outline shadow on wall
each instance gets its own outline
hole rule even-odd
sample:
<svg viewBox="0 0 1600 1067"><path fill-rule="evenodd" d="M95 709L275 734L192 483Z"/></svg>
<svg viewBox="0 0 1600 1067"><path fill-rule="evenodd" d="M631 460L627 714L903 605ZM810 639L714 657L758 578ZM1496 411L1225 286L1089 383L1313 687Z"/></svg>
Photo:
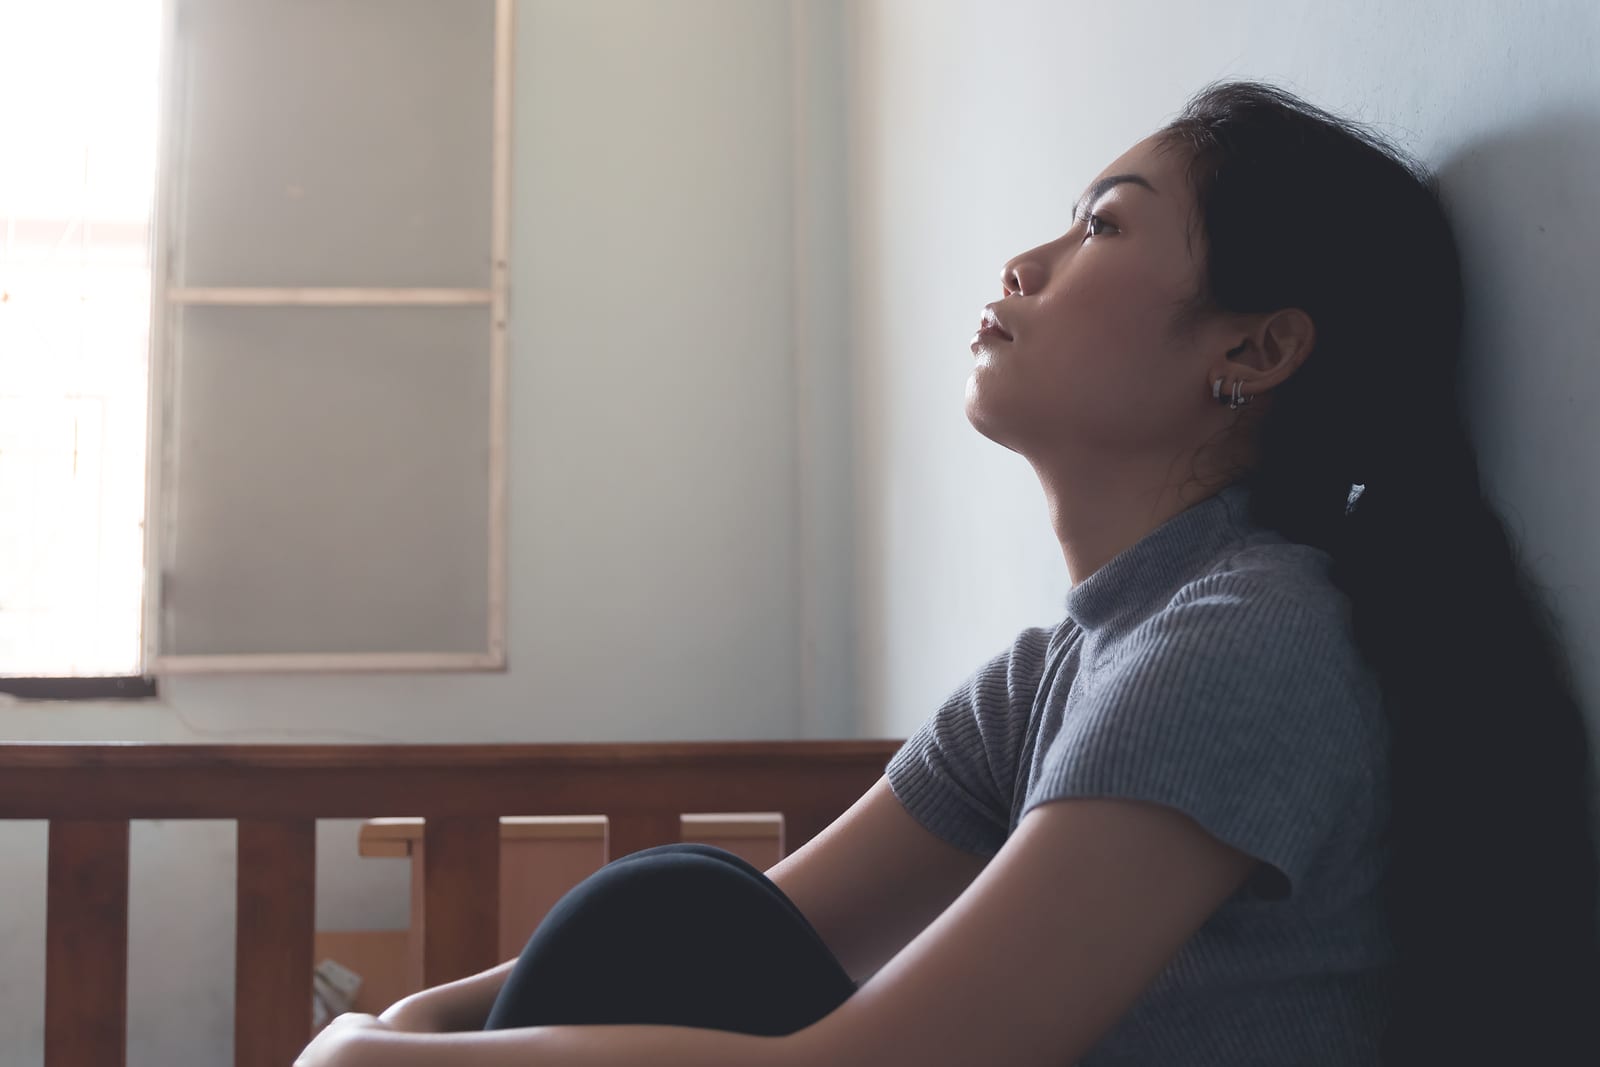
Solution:
<svg viewBox="0 0 1600 1067"><path fill-rule="evenodd" d="M1600 710L1600 665L1582 651L1600 644L1600 564L1591 547L1600 540L1600 484L1592 475L1600 464L1600 334L1600 211L1594 207L1594 181L1600 173L1600 112L1550 111L1523 125L1469 142L1436 164L1442 194L1462 251L1466 339L1461 393L1482 466L1486 492L1499 509L1562 622L1584 704Z"/></svg>

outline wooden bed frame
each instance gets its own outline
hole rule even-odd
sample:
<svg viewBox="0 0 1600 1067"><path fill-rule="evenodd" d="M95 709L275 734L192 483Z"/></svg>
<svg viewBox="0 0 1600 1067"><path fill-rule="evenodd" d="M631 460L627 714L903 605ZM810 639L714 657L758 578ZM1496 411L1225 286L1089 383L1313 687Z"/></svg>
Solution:
<svg viewBox="0 0 1600 1067"><path fill-rule="evenodd" d="M610 858L678 839L680 813L774 811L784 815L784 853L799 847L841 814L880 777L899 740L618 744L307 746L302 745L0 744L0 819L49 820L44 1067L120 1067L125 1063L129 819L235 819L238 827L235 1023L235 1067L286 1067L310 1038L316 818L424 817L425 825L425 982L431 986L491 967L497 959L499 816L605 814Z"/></svg>

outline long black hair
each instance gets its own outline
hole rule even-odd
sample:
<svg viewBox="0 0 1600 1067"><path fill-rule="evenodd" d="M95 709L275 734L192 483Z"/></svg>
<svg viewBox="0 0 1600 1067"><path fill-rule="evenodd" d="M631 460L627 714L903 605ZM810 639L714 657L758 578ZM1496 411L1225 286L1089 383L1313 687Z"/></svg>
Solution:
<svg viewBox="0 0 1600 1067"><path fill-rule="evenodd" d="M1351 600L1355 640L1379 678L1391 734L1388 919L1398 952L1395 1001L1382 1044L1385 1064L1600 1064L1600 943L1596 931L1597 858L1590 812L1589 747L1559 624L1484 490L1459 400L1463 302L1459 254L1433 172L1364 124L1328 113L1278 86L1231 80L1205 86L1158 135L1161 148L1183 152L1196 205L1190 236L1204 241L1202 285L1173 321L1191 322L1211 311L1250 313L1300 307L1316 326L1311 356L1241 423L1256 438L1253 460L1235 476L1251 485L1255 521L1333 556L1333 579Z"/></svg>

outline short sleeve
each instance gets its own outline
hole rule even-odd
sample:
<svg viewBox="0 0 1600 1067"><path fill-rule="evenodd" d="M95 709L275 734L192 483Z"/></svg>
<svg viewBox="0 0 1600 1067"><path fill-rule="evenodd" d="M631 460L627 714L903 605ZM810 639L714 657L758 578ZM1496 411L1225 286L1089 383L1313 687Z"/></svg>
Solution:
<svg viewBox="0 0 1600 1067"><path fill-rule="evenodd" d="M1185 588L1172 602L1130 632L1084 680L1043 757L1040 775L1024 802L1023 811L1048 800L1077 796L1106 796L1145 800L1178 809L1219 839L1277 869L1251 884L1258 894L1278 899L1298 890L1318 853L1374 779L1374 762L1382 757L1374 688L1340 613L1262 582L1214 576Z"/></svg>
<svg viewBox="0 0 1600 1067"><path fill-rule="evenodd" d="M972 673L896 752L885 771L892 790L911 815L933 833L959 848L987 857L997 853L1007 836L1023 741L1044 668L1052 632L1044 628L1028 628L1006 649Z"/></svg>

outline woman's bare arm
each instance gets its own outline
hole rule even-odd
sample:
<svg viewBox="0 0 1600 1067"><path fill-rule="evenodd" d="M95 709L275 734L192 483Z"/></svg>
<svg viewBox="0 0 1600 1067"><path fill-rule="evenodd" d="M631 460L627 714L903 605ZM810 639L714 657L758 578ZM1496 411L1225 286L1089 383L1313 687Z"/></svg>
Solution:
<svg viewBox="0 0 1600 1067"><path fill-rule="evenodd" d="M1241 886L1259 859L1225 844L1180 811L1149 802L1074 796L1037 805L968 888L855 994L814 1024L792 1034L774 1037L670 1025L569 1025L451 1035L397 1034L358 1016L304 1053L299 1067L610 1067L874 1067L888 1062L960 1067L980 1062L1039 1067L1077 1061L1116 1023L1214 911ZM864 878L861 885L872 896L888 881Z"/></svg>
<svg viewBox="0 0 1600 1067"><path fill-rule="evenodd" d="M868 978L944 911L978 875L988 860L948 844L917 822L892 793L886 777L881 777L861 798L810 842L772 867L766 874L794 901L853 979L860 982Z"/></svg>

